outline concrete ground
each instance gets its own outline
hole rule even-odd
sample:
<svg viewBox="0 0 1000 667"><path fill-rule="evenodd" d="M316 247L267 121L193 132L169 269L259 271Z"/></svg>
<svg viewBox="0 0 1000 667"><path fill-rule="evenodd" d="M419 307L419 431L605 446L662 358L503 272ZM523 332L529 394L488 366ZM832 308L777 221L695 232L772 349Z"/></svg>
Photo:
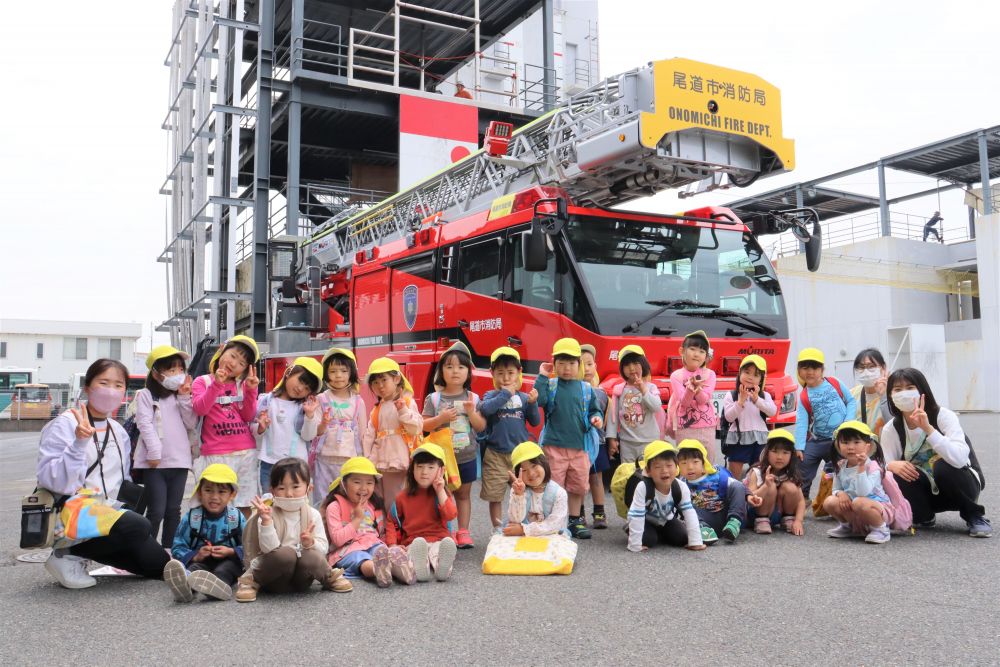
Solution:
<svg viewBox="0 0 1000 667"><path fill-rule="evenodd" d="M103 578L95 588L77 592L60 588L40 565L18 563L19 498L33 487L37 434L2 434L0 444L0 597L6 612L0 616L0 664L274 664L603 664L781 665L802 664L887 665L1000 664L1000 539L971 539L956 513L942 515L936 528L880 546L826 538L829 522L807 519L805 537L743 535L736 545L718 545L700 553L668 548L635 555L626 551L621 519L613 515L610 528L581 543L575 572L567 577L488 577L478 572L487 538L486 506L477 500L473 517L474 550L461 552L452 581L382 590L360 581L352 594L323 593L317 587L303 596L262 597L254 604L207 602L177 605L163 583L125 578ZM994 520L1000 518L1000 415L967 415L962 420L975 443L989 482L981 500Z"/></svg>

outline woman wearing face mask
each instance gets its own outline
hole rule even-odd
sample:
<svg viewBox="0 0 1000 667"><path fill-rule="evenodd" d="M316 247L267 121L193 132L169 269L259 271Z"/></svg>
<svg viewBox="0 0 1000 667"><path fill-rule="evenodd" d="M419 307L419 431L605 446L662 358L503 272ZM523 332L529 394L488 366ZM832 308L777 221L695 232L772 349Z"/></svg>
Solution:
<svg viewBox="0 0 1000 667"><path fill-rule="evenodd" d="M888 470L892 472L903 494L911 505L914 525L918 527L932 527L935 523L935 513L958 510L972 537L991 537L993 532L990 523L985 517L985 508L977 503L982 487L982 474L966 440L964 432L955 413L938 405L925 377L919 370L907 368L892 372L887 381L891 418L881 432L881 442Z"/></svg>
<svg viewBox="0 0 1000 667"><path fill-rule="evenodd" d="M161 544L170 549L180 518L180 507L189 470L192 466L190 435L198 423L192 405L192 381L185 371L188 355L168 345L155 347L147 356L146 365L149 370L145 387L136 394L136 424L141 435L135 444L134 470L141 475L141 482L145 485L147 506L146 515L150 522L152 536L156 538L162 521L163 529Z"/></svg>
<svg viewBox="0 0 1000 667"><path fill-rule="evenodd" d="M124 398L128 372L122 362L100 358L88 368L83 381L88 403L65 412L46 425L41 434L37 468L38 486L51 491L56 500L55 544L45 567L63 587L75 589L93 587L97 582L88 573L89 561L95 561L150 578L160 579L170 557L152 536L149 521L141 515L123 508L121 501L134 498L137 491L130 477L130 440L123 427L110 417L120 406Z"/></svg>
<svg viewBox="0 0 1000 667"><path fill-rule="evenodd" d="M859 352L855 358L853 367L857 385L850 390L858 407L854 419L867 424L874 434L878 434L886 422L891 418L886 391L887 374L885 361L880 351L874 348L868 348Z"/></svg>

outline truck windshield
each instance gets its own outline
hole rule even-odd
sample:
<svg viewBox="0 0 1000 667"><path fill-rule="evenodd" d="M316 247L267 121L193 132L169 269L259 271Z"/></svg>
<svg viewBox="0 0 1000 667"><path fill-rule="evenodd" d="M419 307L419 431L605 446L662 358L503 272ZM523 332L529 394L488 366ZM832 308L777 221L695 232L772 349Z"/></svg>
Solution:
<svg viewBox="0 0 1000 667"><path fill-rule="evenodd" d="M581 217L572 219L564 231L582 279L591 297L600 334L621 336L682 335L693 329L703 329L711 336L735 336L760 337L760 332L736 317L712 317L709 305L751 318L755 322L775 330L774 337L787 337L787 326L780 286L770 263L753 236L742 231L663 222ZM670 301L681 302L672 307L663 308ZM677 314L689 310L687 317Z"/></svg>

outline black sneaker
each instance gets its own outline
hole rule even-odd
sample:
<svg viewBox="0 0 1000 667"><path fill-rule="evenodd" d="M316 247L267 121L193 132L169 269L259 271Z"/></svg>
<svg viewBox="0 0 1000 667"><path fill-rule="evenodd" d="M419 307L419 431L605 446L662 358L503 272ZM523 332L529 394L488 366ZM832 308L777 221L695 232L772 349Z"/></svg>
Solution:
<svg viewBox="0 0 1000 667"><path fill-rule="evenodd" d="M573 538L578 539L591 539L592 535L590 530L586 526L582 518L578 517L571 521L568 527Z"/></svg>
<svg viewBox="0 0 1000 667"><path fill-rule="evenodd" d="M592 525L594 529L606 529L608 525L607 522L607 518L605 512L594 512Z"/></svg>
<svg viewBox="0 0 1000 667"><path fill-rule="evenodd" d="M913 522L914 527L921 528L931 528L935 527L937 518L933 517L925 521Z"/></svg>

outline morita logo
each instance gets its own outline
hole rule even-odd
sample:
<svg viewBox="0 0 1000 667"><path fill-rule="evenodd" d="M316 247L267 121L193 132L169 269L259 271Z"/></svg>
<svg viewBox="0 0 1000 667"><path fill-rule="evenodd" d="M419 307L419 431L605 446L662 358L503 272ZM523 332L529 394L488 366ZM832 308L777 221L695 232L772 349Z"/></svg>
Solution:
<svg viewBox="0 0 1000 667"><path fill-rule="evenodd" d="M743 355L773 355L776 351L772 348L757 348L750 346L751 347L742 348L738 350L738 354Z"/></svg>

